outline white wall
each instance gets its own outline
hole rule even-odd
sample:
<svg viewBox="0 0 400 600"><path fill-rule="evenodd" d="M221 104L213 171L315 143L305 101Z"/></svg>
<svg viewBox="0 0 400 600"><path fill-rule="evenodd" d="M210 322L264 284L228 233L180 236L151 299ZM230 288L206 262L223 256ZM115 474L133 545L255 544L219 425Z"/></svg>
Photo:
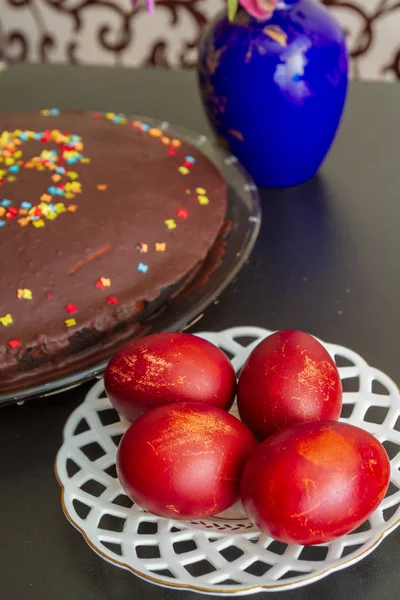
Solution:
<svg viewBox="0 0 400 600"><path fill-rule="evenodd" d="M137 66L154 64L175 67L189 67L195 65L197 44L205 23L223 4L223 0L159 0L155 17L147 16L143 4L132 14L130 0L109 0L105 5L103 0L98 0L87 6L85 0L28 0L20 5L14 0L0 0L0 58L9 62L25 60L34 62L43 61L58 63L76 62L82 64L95 64ZM392 80L400 76L400 3L396 0L324 0L342 24L348 34L349 47L353 55L352 71L354 76L365 79Z"/></svg>

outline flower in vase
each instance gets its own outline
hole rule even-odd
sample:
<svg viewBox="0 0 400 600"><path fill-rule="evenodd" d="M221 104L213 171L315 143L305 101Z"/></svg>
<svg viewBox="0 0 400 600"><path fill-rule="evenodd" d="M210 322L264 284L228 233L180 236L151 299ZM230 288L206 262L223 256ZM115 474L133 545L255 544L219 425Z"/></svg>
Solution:
<svg viewBox="0 0 400 600"><path fill-rule="evenodd" d="M240 5L252 16L258 20L262 21L270 19L279 0L239 0Z"/></svg>

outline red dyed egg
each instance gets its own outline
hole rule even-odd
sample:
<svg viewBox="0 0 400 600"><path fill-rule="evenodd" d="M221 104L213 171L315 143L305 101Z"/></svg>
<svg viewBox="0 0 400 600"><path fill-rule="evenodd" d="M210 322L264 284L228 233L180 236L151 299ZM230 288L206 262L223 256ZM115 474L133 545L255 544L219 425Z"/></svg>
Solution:
<svg viewBox="0 0 400 600"><path fill-rule="evenodd" d="M163 333L152 335L136 340L116 353L107 366L104 377L105 390L116 411L128 420L133 421L143 413L158 406L179 401L201 402L227 410L232 406L236 389L236 377L232 364L223 352L211 343L194 335L179 333Z"/></svg>
<svg viewBox="0 0 400 600"><path fill-rule="evenodd" d="M156 515L178 519L189 519L209 516L223 511L238 500L241 474L246 461L257 444L253 435L238 419L221 409L200 403L180 403L161 406L148 412L132 424L121 439L117 455L117 469L121 484L128 496L141 507Z"/></svg>
<svg viewBox="0 0 400 600"><path fill-rule="evenodd" d="M250 355L241 372L238 385L238 408L241 419L247 424L260 440L275 431L294 423L318 420L337 420L340 416L342 404L342 387L337 367L327 351L315 338L306 333L288 330L274 333L261 342Z"/></svg>
<svg viewBox="0 0 400 600"><path fill-rule="evenodd" d="M272 434L255 450L244 469L241 485L242 500L249 518L265 533L282 542L309 545L328 542L355 529L364 522L380 503L388 488L390 473L390 463L384 447L370 434L364 430L341 422L314 422L298 424Z"/></svg>

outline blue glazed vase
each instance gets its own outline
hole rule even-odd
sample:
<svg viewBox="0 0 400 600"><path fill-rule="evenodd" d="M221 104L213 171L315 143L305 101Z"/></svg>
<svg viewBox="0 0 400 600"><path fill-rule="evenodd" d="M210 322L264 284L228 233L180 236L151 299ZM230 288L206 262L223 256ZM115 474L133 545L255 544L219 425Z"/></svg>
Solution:
<svg viewBox="0 0 400 600"><path fill-rule="evenodd" d="M316 174L330 148L338 128L345 103L348 83L348 58L344 33L330 12L316 0L287 0L278 4L271 19L263 22L255 20L243 10L239 10L234 22L230 24L225 13L221 13L210 23L201 42L198 73L201 92L206 112L219 139L224 141L252 176L257 185L263 187L283 187L295 185L308 180Z"/></svg>

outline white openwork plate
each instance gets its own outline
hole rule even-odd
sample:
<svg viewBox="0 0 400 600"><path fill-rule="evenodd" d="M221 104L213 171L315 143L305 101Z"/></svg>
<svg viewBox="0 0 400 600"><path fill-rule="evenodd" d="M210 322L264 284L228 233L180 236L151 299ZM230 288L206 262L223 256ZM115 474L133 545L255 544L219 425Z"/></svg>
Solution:
<svg viewBox="0 0 400 600"><path fill-rule="evenodd" d="M152 515L132 504L123 491L116 476L115 459L117 446L127 426L112 408L104 392L103 381L96 383L82 404L69 417L64 430L64 441L56 459L56 473L62 488L62 503L65 514L94 550L106 560L131 571L141 577L161 585L193 590L214 595L244 594L300 587L357 562L371 552L400 522L400 396L397 387L389 377L370 366L355 352L339 346L323 343L338 365L344 388L342 420L366 429L384 444L391 460L391 483L386 497L367 522L356 531L327 544L309 547L282 544L265 535L260 534L238 506L216 517L189 522L164 519ZM273 332L253 327L237 327L218 333L199 334L227 352L238 372L251 350L265 337Z"/></svg>

